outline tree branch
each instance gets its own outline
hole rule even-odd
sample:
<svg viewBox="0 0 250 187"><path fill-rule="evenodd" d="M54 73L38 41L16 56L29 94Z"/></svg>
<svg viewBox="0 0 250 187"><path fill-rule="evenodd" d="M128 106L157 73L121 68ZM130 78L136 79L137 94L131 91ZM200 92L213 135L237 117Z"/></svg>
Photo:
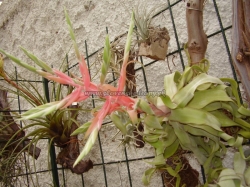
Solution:
<svg viewBox="0 0 250 187"><path fill-rule="evenodd" d="M205 53L207 48L207 44L208 42L207 37L203 29L203 8L204 0L189 0L187 3L186 12L186 16L188 35L188 50L191 60L190 65L196 64L200 62L205 57Z"/></svg>

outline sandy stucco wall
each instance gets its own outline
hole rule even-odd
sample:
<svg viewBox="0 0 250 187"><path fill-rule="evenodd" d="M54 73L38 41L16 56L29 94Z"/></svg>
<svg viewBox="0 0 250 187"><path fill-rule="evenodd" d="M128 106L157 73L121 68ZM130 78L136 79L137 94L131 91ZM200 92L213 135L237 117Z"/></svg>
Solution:
<svg viewBox="0 0 250 187"><path fill-rule="evenodd" d="M78 45L83 53L86 54L85 40L87 43L89 55L103 46L107 26L111 40L126 31L129 23L131 8L138 2L145 4L145 0L140 0L136 1L130 0L123 1L109 0L76 0L72 1L68 0L45 0L41 1L37 0L6 0L0 7L0 48L5 50L23 60L27 60L24 54L19 50L19 46L23 46L54 67L59 67L67 52L69 55L69 62L71 66L76 62L66 24L63 9L66 6L74 27ZM210 61L211 65L210 74L220 77L232 77L232 73L222 34L209 38L207 53L207 57ZM116 144L109 139L115 133L110 125L101 130L100 134L105 162L118 161L125 159L124 151L117 141ZM164 74L171 73L167 66L167 61L159 61L145 68L149 90L156 91L162 90ZM108 185L114 187L121 186L125 187L130 186L127 171L127 167L125 163L106 165ZM185 2L180 2L172 8L174 21L177 31L180 45L184 44L187 40L187 35L185 19ZM218 18L212 0L208 0L204 12L204 31L209 35L220 30ZM178 49L173 26L171 19L170 11L167 10L155 19L155 25L165 26L169 31L171 37L169 51L172 52ZM94 187L105 186L103 170L102 166L96 166L91 171L84 175L84 183L87 187L92 186ZM143 161L135 161L129 163L133 187L134 186L138 187L143 186L140 180L144 170L150 167ZM222 1L218 0L217 2L223 26L226 28L231 25L231 1ZM66 181L63 181L63 174L60 169L59 174L61 185L76 187L81 185L81 177L74 175L67 171L64 172ZM142 150L127 149L129 159L151 156L154 150L147 147ZM37 162L37 170L39 171L47 168L47 153L46 148ZM40 186L47 186L52 183L50 173L40 173L38 178ZM182 70L179 56L173 57L169 57L171 71ZM89 157L96 163L102 163L98 142ZM142 70L137 73L137 84L138 89L145 90L145 86L143 81ZM157 5L162 4L168 5L167 1L163 0L147 0L147 8ZM18 72L26 78L32 80L38 78L19 67ZM152 182L149 186L159 186L161 179L159 174L153 177ZM5 65L8 71L14 71L14 65L7 59L5 59ZM231 46L231 29L225 31L227 40ZM90 63L94 63L97 58L97 54L90 58ZM41 146L45 146L48 142L41 142ZM182 54L186 63L186 57L183 51ZM91 116L82 117L83 121ZM174 59L175 66L170 62ZM86 105L91 108L91 102ZM171 4L177 0L171 0ZM145 59L145 63L149 62ZM93 69L93 73L97 70ZM71 71L78 71L74 69Z"/></svg>

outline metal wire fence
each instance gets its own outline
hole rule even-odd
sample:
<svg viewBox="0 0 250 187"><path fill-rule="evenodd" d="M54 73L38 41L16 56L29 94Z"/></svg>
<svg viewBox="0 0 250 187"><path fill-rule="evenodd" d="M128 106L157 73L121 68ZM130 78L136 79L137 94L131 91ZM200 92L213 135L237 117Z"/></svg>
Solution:
<svg viewBox="0 0 250 187"><path fill-rule="evenodd" d="M137 186L136 180L141 180L141 176L134 173L133 169L138 164L143 164L143 162L153 158L153 156L147 156L141 155L135 158L131 158L128 154L128 149L124 147L124 152L119 154L124 154L124 159L117 161L105 161L105 154L103 150L104 143L102 138L99 133L98 138L99 153L100 155L99 163L95 161L93 171L98 170L100 175L96 177L104 179L101 185L106 187L111 186ZM50 151L50 169L41 169L32 172L26 169L24 173L18 176L24 179L27 186L33 186L30 175L37 175L39 179L44 173L52 172L53 184L55 186L78 186L76 187L100 186L100 184L89 184L87 178L89 175L84 173L77 178L77 184L68 184L66 170L62 167L56 164L56 151L54 146L52 144ZM219 27L216 31L208 35L208 41L215 39L219 42L223 42L224 46L220 52L226 54L225 58L219 59L225 63L229 64L232 71L233 78L240 84L237 78L236 72L234 68L230 52L230 32L233 26L229 25L224 26L223 20L220 15L220 11L217 5L222 1L218 0L210 0L214 7L214 11L213 14L217 16L217 20ZM172 24L172 30L174 34L171 40L175 40L177 48L169 53L167 56L168 59L177 59L180 61L176 65L180 69L184 69L186 63L185 60L183 45L179 39L177 27L175 23L177 19L181 19L174 12L177 5L184 2L182 0L174 1L166 0L166 2L169 6L153 17L156 17L165 12L168 12L169 18ZM147 82L151 79L147 76L147 68L156 65L160 68L163 65L159 65L158 61L144 62L144 58L140 58L142 65L136 68L135 72L141 72L145 91L147 92L151 89ZM91 62L91 57L95 56L101 49L89 54L87 41L85 41L85 46L86 62L90 68ZM112 170L112 166L118 164L122 165L123 179L118 177L119 173L117 172L117 176L114 176L114 172L109 172ZM45 80L41 81L37 81L36 84L44 84L45 91L48 102L49 100L49 82ZM126 185L121 180L121 184L111 184L113 178L117 178L126 180ZM11 112L18 111L20 114L26 111L22 109L20 104L21 100L18 95L18 109ZM67 71L70 71L75 68L79 68L77 63L70 66ZM155 186L164 186L163 180L160 179ZM228 7L228 16L231 16L231 9ZM93 98L92 103L92 107L95 108L95 101ZM21 80L15 79L17 85ZM201 174L203 172L202 167L200 167ZM203 183L205 180L204 174L203 176ZM18 73L16 69L16 76ZM28 157L26 153L25 158ZM46 166L48 164L42 163ZM91 70L89 74L92 74Z"/></svg>

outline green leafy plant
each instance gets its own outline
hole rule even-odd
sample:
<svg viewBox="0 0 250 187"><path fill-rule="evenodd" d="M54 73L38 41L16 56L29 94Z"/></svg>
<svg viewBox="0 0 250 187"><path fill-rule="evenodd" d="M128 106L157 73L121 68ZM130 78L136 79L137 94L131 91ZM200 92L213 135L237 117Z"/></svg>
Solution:
<svg viewBox="0 0 250 187"><path fill-rule="evenodd" d="M167 168L165 160L176 154L180 149L192 152L203 167L208 181L210 181L213 170L222 167L222 160L225 155L227 150L226 145L234 147L240 151L243 157L242 146L244 142L244 138L249 139L250 125L246 120L250 115L250 111L241 105L237 89L237 83L233 80L213 77L206 74L207 68L204 64L202 66L194 65L186 68L182 74L178 72L165 76L164 81L164 86L166 94L156 98L148 97L149 103L147 109L150 109L150 105L160 110L156 113L148 112L144 111L146 114L144 119L145 123L144 130L144 140L155 148L156 154L155 159L150 163L158 169ZM222 128L228 127L240 127L232 136L224 132ZM153 172L146 172L144 177L145 185L150 181L145 179L149 179ZM224 82L230 82L231 86L226 86ZM206 63L208 65L206 60L200 63ZM175 172L174 177L178 176ZM175 185L179 186L180 182Z"/></svg>
<svg viewBox="0 0 250 187"><path fill-rule="evenodd" d="M222 187L226 186L235 187L242 187L242 186L246 187L250 186L249 173L250 175L250 169L249 164L248 166L245 160L244 160L239 152L236 152L234 155L233 169L231 168L226 168L218 169L213 172L213 174L216 174L216 172L220 172L219 176L215 184L209 184L204 186L215 187Z"/></svg>

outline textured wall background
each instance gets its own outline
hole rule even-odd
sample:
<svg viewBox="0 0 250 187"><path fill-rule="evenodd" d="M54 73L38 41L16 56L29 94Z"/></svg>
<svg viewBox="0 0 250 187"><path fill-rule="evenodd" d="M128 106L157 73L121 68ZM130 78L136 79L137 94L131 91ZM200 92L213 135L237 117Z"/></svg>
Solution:
<svg viewBox="0 0 250 187"><path fill-rule="evenodd" d="M0 7L0 47L19 58L32 64L19 49L20 45L31 51L46 62L55 67L59 67L66 54L69 53L69 62L71 66L76 62L65 20L63 8L66 7L70 16L75 32L78 44L82 53L86 54L85 40L87 42L88 52L90 55L103 46L107 26L111 40L123 33L127 30L130 17L131 9L138 4L143 5L148 9L156 5L168 6L168 0L125 0L121 1L111 0L76 0L72 1L68 0L55 0L51 1L47 0L5 0ZM209 39L206 57L210 60L211 66L209 73L220 77L232 77L232 72L221 31L213 0L208 0L204 12L204 29L208 36L217 31L220 33L210 38ZM155 26L165 26L169 31L171 37L169 51L170 53L178 50L177 42L182 46L187 40L187 35L185 13L185 1L170 0L171 5L176 2L178 3L171 8L174 18L174 23L178 34L178 42L174 33L173 23L171 19L170 10L167 10L153 20ZM167 60L163 61L159 61L145 68L149 90L154 91L159 91L163 89L163 77L171 71L182 71L182 67L180 61L180 55L176 54L175 56L168 56L170 69L167 67ZM153 150L147 146L142 150L129 147L127 150L128 159L135 159L129 163L132 185L138 187L142 186L141 178L144 170L150 167L145 161L136 159L153 155ZM110 125L103 127L100 133L101 144L105 163L126 160L123 147L118 147L119 142L112 142L110 138L116 133ZM116 187L119 186L125 187L130 186L126 161L119 163L105 165L108 186ZM103 165L99 164L83 176L85 186L101 187L105 185ZM63 186L77 187L82 185L82 177L73 174L69 171L59 169L60 184ZM224 1L218 0L217 3L224 28L231 26L231 19L232 15L231 1ZM39 186L47 186L53 182L49 172L38 173L38 180ZM46 170L48 165L47 162L47 149L45 148L37 162L37 171ZM97 143L89 156L96 164L103 162L100 155L99 143ZM30 80L39 79L37 77L23 69L18 67L19 74ZM145 90L142 74L141 70L137 72L137 90L141 89ZM161 186L162 184L160 175L158 174L153 177L150 186ZM14 71L14 65L7 59L5 59L5 66L9 72ZM230 27L225 31L227 41L231 47L231 30ZM94 63L99 58L97 54L90 57L90 63ZM193 166L200 170L199 165L192 159ZM85 121L91 116L87 114L80 118ZM40 146L47 147L47 141L41 141ZM36 178L32 174L28 179L31 185L31 178ZM30 107L24 104L21 109L27 109ZM183 51L181 52L185 62L187 61ZM91 101L85 105L91 109ZM23 179L27 185L27 178L25 175L24 174ZM151 62L145 59L144 65ZM93 67L92 74L97 70ZM77 71L74 67L72 71ZM17 106L13 103L13 107Z"/></svg>

